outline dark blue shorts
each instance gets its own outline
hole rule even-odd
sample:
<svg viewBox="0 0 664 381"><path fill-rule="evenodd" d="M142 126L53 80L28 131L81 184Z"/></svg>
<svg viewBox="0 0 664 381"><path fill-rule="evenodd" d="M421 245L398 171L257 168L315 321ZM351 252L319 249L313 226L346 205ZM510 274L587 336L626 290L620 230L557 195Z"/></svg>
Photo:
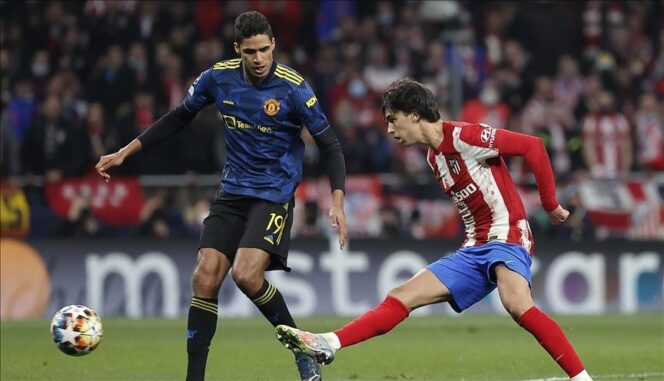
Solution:
<svg viewBox="0 0 664 381"><path fill-rule="evenodd" d="M532 262L529 253L520 245L497 242L491 242L481 246L461 248L453 254L443 257L427 266L450 291L452 298L449 303L456 312L460 312L470 307L482 299L496 288L496 281L494 269L496 265L501 264L521 275L531 284L531 276L530 267Z"/></svg>

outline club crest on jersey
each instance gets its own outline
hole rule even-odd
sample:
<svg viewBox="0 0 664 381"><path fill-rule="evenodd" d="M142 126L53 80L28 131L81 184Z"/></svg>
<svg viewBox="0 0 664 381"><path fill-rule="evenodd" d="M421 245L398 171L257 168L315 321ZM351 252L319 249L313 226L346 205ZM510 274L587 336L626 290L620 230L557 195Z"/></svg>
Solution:
<svg viewBox="0 0 664 381"><path fill-rule="evenodd" d="M277 114L279 112L280 108L280 102L277 100L273 98L266 100L264 104L264 112L269 116L273 116Z"/></svg>
<svg viewBox="0 0 664 381"><path fill-rule="evenodd" d="M448 160L449 167L452 172L457 175L459 175L461 170L460 167L459 163L456 157L453 157Z"/></svg>

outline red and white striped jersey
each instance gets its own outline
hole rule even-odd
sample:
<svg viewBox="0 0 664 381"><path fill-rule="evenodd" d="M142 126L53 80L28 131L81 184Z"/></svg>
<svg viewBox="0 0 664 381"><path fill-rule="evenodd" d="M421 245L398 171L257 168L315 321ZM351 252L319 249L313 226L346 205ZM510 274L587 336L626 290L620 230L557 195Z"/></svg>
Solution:
<svg viewBox="0 0 664 381"><path fill-rule="evenodd" d="M631 142L630 125L626 118L620 113L592 113L585 116L582 123L583 145L590 145L594 155L597 161L596 165L601 168L602 177L613 178L619 175L625 167L625 163L630 160L631 152L625 142Z"/></svg>
<svg viewBox="0 0 664 381"><path fill-rule="evenodd" d="M465 224L466 236L463 246L477 246L492 241L520 244L532 254L533 240L524 206L506 165L501 156L510 155L523 156L528 166L534 173L543 207L547 211L553 211L558 205L555 192L554 178L549 159L541 139L531 136L500 129L495 129L483 124L449 121L442 122L443 138L441 145L435 149L429 148L427 159L442 190L450 197L457 208Z"/></svg>

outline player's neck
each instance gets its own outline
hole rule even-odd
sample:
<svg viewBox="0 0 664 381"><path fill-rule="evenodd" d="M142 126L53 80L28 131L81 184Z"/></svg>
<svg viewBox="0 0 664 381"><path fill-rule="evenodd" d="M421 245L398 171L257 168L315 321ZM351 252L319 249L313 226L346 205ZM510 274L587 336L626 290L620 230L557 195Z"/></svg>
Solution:
<svg viewBox="0 0 664 381"><path fill-rule="evenodd" d="M436 149L443 143L443 137L442 122L443 121L439 120L435 122L431 122L423 121L422 131L423 133L423 143L432 148Z"/></svg>

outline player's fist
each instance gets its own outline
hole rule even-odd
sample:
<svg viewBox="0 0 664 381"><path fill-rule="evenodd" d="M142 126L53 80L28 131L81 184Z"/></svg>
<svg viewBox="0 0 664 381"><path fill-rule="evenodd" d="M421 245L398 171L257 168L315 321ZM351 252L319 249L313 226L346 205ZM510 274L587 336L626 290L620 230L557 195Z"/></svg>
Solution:
<svg viewBox="0 0 664 381"><path fill-rule="evenodd" d="M550 222L555 225L558 225L562 223L567 219L569 215L569 211L565 209L560 205L558 205L558 207L552 211L548 212Z"/></svg>

